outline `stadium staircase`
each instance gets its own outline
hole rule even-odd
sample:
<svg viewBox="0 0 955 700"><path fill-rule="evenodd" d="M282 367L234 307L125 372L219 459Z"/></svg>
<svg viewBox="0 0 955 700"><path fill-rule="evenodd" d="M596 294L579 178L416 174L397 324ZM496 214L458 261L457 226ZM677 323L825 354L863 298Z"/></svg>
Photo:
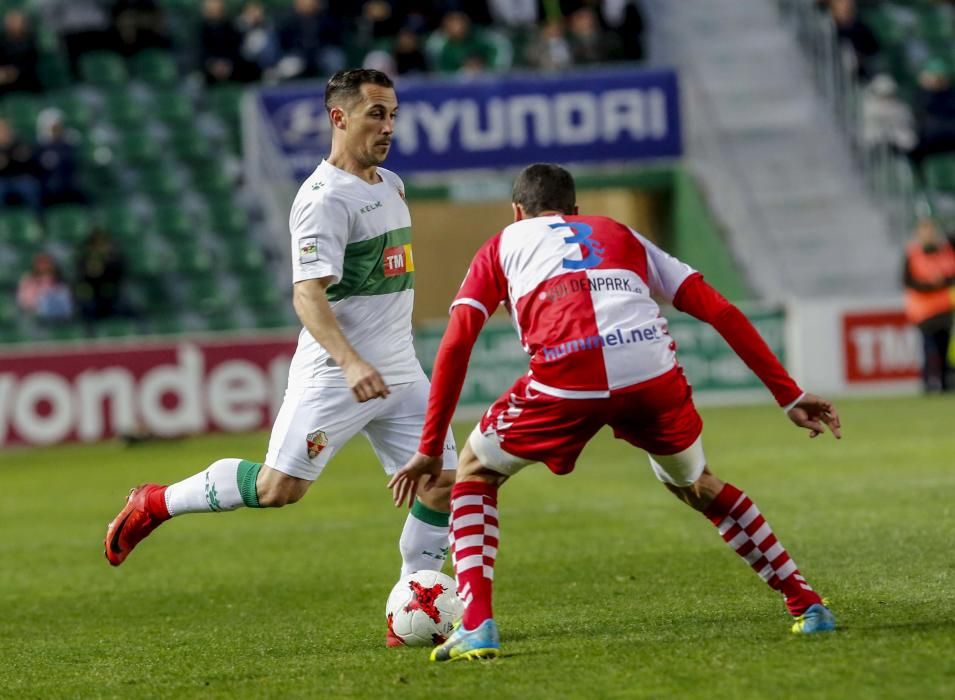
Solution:
<svg viewBox="0 0 955 700"><path fill-rule="evenodd" d="M804 56L772 3L761 0L644 0L653 22L651 42L654 59L680 68L688 162L701 181L710 204L724 226L737 260L757 296L772 299L867 295L896 288L899 283L899 252L890 231L886 214L867 196L861 176L853 164L848 143L837 127L829 107L815 91Z"/></svg>

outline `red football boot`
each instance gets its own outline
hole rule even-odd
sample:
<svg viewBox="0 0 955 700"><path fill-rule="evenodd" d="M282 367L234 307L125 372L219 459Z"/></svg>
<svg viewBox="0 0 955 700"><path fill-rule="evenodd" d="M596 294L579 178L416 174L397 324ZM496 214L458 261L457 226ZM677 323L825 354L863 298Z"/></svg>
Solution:
<svg viewBox="0 0 955 700"><path fill-rule="evenodd" d="M167 513L158 513L148 509L147 500L157 489L162 489L166 487L156 484L145 484L131 490L125 506L113 520L109 523L104 541L104 553L110 564L118 567L134 548L157 527L170 517Z"/></svg>

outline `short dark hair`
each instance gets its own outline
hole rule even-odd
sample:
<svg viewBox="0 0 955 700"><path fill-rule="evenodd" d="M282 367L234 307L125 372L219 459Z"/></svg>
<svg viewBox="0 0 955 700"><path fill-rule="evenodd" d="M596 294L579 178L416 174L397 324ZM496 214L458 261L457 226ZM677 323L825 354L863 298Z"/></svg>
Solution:
<svg viewBox="0 0 955 700"><path fill-rule="evenodd" d="M329 80L326 86L324 102L326 110L330 111L334 103L343 100L350 103L356 100L360 94L362 84L373 84L388 88L394 88L394 83L385 73L372 69L349 69L336 72Z"/></svg>
<svg viewBox="0 0 955 700"><path fill-rule="evenodd" d="M529 216L536 216L545 211L556 211L566 214L573 214L576 206L576 191L573 176L565 169L557 164L537 163L526 167L520 172L515 181L512 192L512 202L520 205Z"/></svg>

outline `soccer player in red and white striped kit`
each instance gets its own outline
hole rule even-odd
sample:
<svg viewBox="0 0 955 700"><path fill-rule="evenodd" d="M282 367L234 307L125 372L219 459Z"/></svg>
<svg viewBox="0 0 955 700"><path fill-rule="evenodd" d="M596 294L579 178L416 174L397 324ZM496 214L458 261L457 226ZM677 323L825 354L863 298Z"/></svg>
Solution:
<svg viewBox="0 0 955 700"><path fill-rule="evenodd" d="M701 275L625 225L607 217L578 215L572 174L554 164L535 164L524 169L515 180L512 199L515 221L484 244L476 254L451 308L450 322L437 354L425 426L417 453L390 481L396 505L412 500L422 477L433 484L441 472L443 440L461 391L471 350L488 316L503 302L531 359L530 368L485 414L463 448L452 493L451 538L458 592L466 606L461 624L446 642L432 651L432 661L497 657L501 648L491 606L494 565L499 543L498 487L530 462L543 462L554 474L569 474L585 444L606 424L617 437L647 451L654 473L673 494L710 519L726 543L773 589L781 593L794 620L793 632L804 634L834 630L835 618L803 576L750 497L733 485L720 480L708 469L701 440L702 424L655 297L670 301L676 308L712 325L767 387L792 422L816 437L828 429L840 439L840 418L831 402L800 389L743 314L703 280Z"/></svg>

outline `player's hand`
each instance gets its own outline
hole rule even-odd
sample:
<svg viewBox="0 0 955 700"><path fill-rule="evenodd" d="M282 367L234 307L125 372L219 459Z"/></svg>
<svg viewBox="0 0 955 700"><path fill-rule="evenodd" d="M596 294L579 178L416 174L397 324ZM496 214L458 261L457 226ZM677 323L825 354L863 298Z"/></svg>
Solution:
<svg viewBox="0 0 955 700"><path fill-rule="evenodd" d="M831 402L811 393L807 393L787 414L790 419L795 425L808 429L810 433L810 438L814 438L826 431L825 426L829 428L836 439L841 439L841 426L838 414L834 406Z"/></svg>
<svg viewBox="0 0 955 700"><path fill-rule="evenodd" d="M383 398L389 395L390 391L379 372L372 365L359 358L350 362L342 368L347 382L358 402L364 402L376 398Z"/></svg>
<svg viewBox="0 0 955 700"><path fill-rule="evenodd" d="M401 468L396 472L387 485L392 490L395 507L401 506L406 500L409 508L412 506L421 478L426 477L424 484L424 490L430 490L437 482L443 467L443 456L431 457L416 451L414 456Z"/></svg>

